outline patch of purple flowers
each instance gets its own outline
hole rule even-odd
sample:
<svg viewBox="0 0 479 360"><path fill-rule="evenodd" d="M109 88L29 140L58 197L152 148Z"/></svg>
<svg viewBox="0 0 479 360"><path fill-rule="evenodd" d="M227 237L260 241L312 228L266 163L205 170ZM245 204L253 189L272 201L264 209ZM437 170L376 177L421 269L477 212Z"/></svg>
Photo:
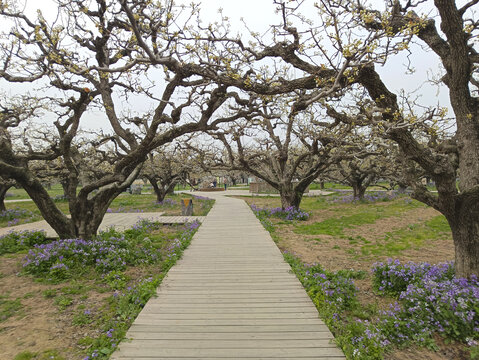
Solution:
<svg viewBox="0 0 479 360"><path fill-rule="evenodd" d="M7 222L7 227L9 227L17 225L19 222L21 220L16 218L12 220Z"/></svg>
<svg viewBox="0 0 479 360"><path fill-rule="evenodd" d="M26 271L38 275L45 274L50 274L60 279L66 277L69 270L80 269L86 266L94 266L98 271L103 272L119 269L124 269L127 263L134 259L138 261L141 254L130 248L127 240L122 236L119 237L111 237L106 239L98 238L93 240L73 239L64 239L52 242L48 244L38 245L28 253L24 261L23 266ZM146 252L143 257L148 257L152 258L153 254Z"/></svg>
<svg viewBox="0 0 479 360"><path fill-rule="evenodd" d="M372 268L373 278L373 288L381 293L386 293L395 296L399 296L401 292L405 291L410 284L419 283L426 281L439 281L452 280L454 277L454 269L453 262L442 263L436 265L432 265L428 263L417 263L409 262L402 265L399 260L388 259L386 262L375 263Z"/></svg>
<svg viewBox="0 0 479 360"><path fill-rule="evenodd" d="M8 227L17 225L20 221L20 219L26 219L28 218L33 219L35 216L32 212L28 210L15 208L16 209L8 209L0 212L0 221L7 221L7 225ZM29 222L32 220L27 220L24 222Z"/></svg>
<svg viewBox="0 0 479 360"><path fill-rule="evenodd" d="M213 200L213 199L203 196L196 195L192 195L195 199L199 200L208 201Z"/></svg>
<svg viewBox="0 0 479 360"><path fill-rule="evenodd" d="M274 217L283 219L288 220L307 220L311 214L295 207L291 206L283 209L281 207L269 208L262 208L255 206L257 205L252 204L251 207L256 216L261 217L259 218L266 217Z"/></svg>
<svg viewBox="0 0 479 360"><path fill-rule="evenodd" d="M353 196L352 192L341 190L335 189L334 191L338 193L341 196L336 196L329 201L335 203L352 203L360 201L365 202L372 203L382 201L390 201L394 200L399 197L403 196L405 194L397 191L369 192L365 194L363 199L359 200L358 198Z"/></svg>
<svg viewBox="0 0 479 360"><path fill-rule="evenodd" d="M102 233L93 240L73 239L62 239L47 244L37 245L29 251L24 260L23 267L29 273L42 276L46 275L56 279L64 279L89 267L93 267L97 271L104 273L116 270L124 270L128 265L151 264L156 263L164 258L177 257L179 253L177 249L182 246L184 240L191 238L198 227L199 223L186 224L184 230L179 238L171 241L165 249L158 248L144 235L158 228L159 224L147 219L141 219L132 229L126 230L122 235L112 230Z"/></svg>
<svg viewBox="0 0 479 360"><path fill-rule="evenodd" d="M451 338L462 341L479 339L479 281L474 275L469 279L454 277L454 268L452 263L433 265L425 263L417 264L413 263L401 264L397 261L390 260L386 263L375 264L373 271L375 285L379 291L385 292L397 296L401 303L392 305L390 310L382 312L378 324L382 331L388 334L388 339L397 344L401 344L411 340L424 344L431 341L431 335L437 332Z"/></svg>
<svg viewBox="0 0 479 360"><path fill-rule="evenodd" d="M178 205L178 204L179 203L174 200L169 198L165 198L160 202L156 202L155 205L159 207L172 207Z"/></svg>

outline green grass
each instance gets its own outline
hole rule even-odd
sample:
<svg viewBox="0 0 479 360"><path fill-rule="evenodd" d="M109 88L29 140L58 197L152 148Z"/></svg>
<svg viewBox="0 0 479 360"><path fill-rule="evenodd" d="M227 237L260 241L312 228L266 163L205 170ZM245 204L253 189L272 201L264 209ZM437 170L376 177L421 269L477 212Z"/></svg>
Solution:
<svg viewBox="0 0 479 360"><path fill-rule="evenodd" d="M450 236L451 231L448 223L444 216L440 215L429 220L422 224L417 224L386 233L385 237L374 244L366 244L361 246L361 253L366 256L371 255L377 255L394 256L399 254L403 251L410 249L418 249L425 245L425 241L433 241L436 239L446 236Z"/></svg>
<svg viewBox="0 0 479 360"><path fill-rule="evenodd" d="M330 210L332 205L328 202L329 196L325 197L324 196L320 196L318 197L304 197L300 205L300 207L302 210L310 212L316 210Z"/></svg>
<svg viewBox="0 0 479 360"><path fill-rule="evenodd" d="M124 193L114 199L110 206L113 211L128 212L134 212L139 210L145 212L163 212L167 216L181 215L181 206L180 202L182 198L193 198L193 206L194 210L193 215L198 216L206 216L213 205L214 200L201 200L195 199L193 195L185 193L181 194L171 194L166 197L177 204L169 207L156 204L156 197L154 194L134 195ZM43 220L38 207L32 202L20 202L16 203L6 203L7 210L17 208L31 211L34 214L33 221ZM69 214L68 203L65 201L60 201L55 203L64 214ZM8 221L0 221L0 227L6 227Z"/></svg>
<svg viewBox="0 0 479 360"><path fill-rule="evenodd" d="M397 216L406 211L410 210L423 205L418 202L414 201L408 203L401 199L395 200L387 203L377 204L334 204L328 203L324 198L319 198L316 202L306 201L302 205L302 209L309 211L320 210L328 210L340 213L343 215L328 218L320 222L295 226L294 232L298 234L311 235L319 235L321 234L335 236L344 236L344 229L348 229L367 224L372 224L381 219Z"/></svg>
<svg viewBox="0 0 479 360"><path fill-rule="evenodd" d="M28 351L24 351L18 354L14 357L14 360L31 360L35 358L36 354Z"/></svg>
<svg viewBox="0 0 479 360"><path fill-rule="evenodd" d="M322 190L333 189L353 189L349 186L337 183L331 182L324 182L324 189ZM321 189L320 184L321 183L312 183L309 188L311 189L309 190L317 190Z"/></svg>
<svg viewBox="0 0 479 360"><path fill-rule="evenodd" d="M8 200L29 199L30 197L24 189L20 188L18 189L13 187L9 189L7 193L14 196L9 196L5 199ZM52 185L51 189L48 189L47 191L51 197L60 196L64 194L62 186L59 184L55 184L57 185Z"/></svg>
<svg viewBox="0 0 479 360"><path fill-rule="evenodd" d="M57 290L55 289L47 289L42 292L42 296L47 299L56 297L57 293Z"/></svg>
<svg viewBox="0 0 479 360"><path fill-rule="evenodd" d="M163 212L165 216L181 215L182 208L181 207L181 199L186 198L193 198L193 216L206 216L209 211L214 204L214 200L204 200L196 199L193 194L185 193L181 194L170 194L166 196L164 204L157 204L155 195L126 195L118 197L114 200L110 206L110 208L115 209L122 208L122 211L135 210L141 210L144 212ZM169 201L174 202L173 205L167 202Z"/></svg>
<svg viewBox="0 0 479 360"><path fill-rule="evenodd" d="M62 288L61 292L66 295L81 295L87 293L90 289L90 287L78 281L73 280L69 285Z"/></svg>
<svg viewBox="0 0 479 360"><path fill-rule="evenodd" d="M319 235L321 234L335 236L340 236L344 235L344 229L366 224L372 224L377 220L386 216L385 212L378 211L374 212L369 212L356 214L348 216L342 216L339 218L331 218L324 220L324 221L306 225L298 225L294 231L296 234Z"/></svg>
<svg viewBox="0 0 479 360"><path fill-rule="evenodd" d="M352 187L347 185L337 183L333 182L324 182L324 189L322 190L339 189L345 189L352 190ZM389 188L390 184L387 182L379 182L376 184L374 184L369 187L368 186L368 191L380 190L384 190ZM309 186L311 190L317 190L321 189L320 184L321 183L313 183ZM427 185L427 189L430 191L435 191L437 190L435 186L436 185ZM397 185L395 188L397 189Z"/></svg>
<svg viewBox="0 0 479 360"><path fill-rule="evenodd" d="M40 353L35 353L28 351L24 351L16 355L13 360L65 360L65 358L58 354L58 351L54 350L47 350Z"/></svg>
<svg viewBox="0 0 479 360"><path fill-rule="evenodd" d="M0 294L0 322L2 322L15 315L19 313L23 307L21 303L20 299L11 300L6 296L1 296Z"/></svg>
<svg viewBox="0 0 479 360"><path fill-rule="evenodd" d="M68 307L72 305L74 301L72 297L70 296L60 295L55 298L54 303L58 308L61 311L65 310Z"/></svg>

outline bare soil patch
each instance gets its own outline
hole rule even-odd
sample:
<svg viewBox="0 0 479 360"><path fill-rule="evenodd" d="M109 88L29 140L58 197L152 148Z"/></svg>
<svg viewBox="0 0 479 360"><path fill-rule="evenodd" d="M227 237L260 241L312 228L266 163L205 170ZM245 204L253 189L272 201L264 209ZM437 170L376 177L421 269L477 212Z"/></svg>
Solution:
<svg viewBox="0 0 479 360"><path fill-rule="evenodd" d="M1 256L0 261L0 272L2 276L0 280L0 295L7 296L10 300L20 299L22 307L17 313L0 323L0 359L13 359L18 353L26 351L34 353L39 353L49 350L57 350L59 355L67 359L83 359L84 355L80 354L81 348L78 344L78 340L87 336L96 337L99 331L95 328L94 324L77 326L72 323L77 308L82 305L95 316L105 304L105 300L110 294L97 291L98 287L91 281L81 282L90 289L81 296L72 296L73 301L71 305L60 311L53 298L47 298L42 294L47 290L51 290L61 294L61 289L69 285L68 283L54 284L46 284L38 282L29 276L20 275L22 267L21 260L26 255L20 254Z"/></svg>
<svg viewBox="0 0 479 360"><path fill-rule="evenodd" d="M15 315L0 323L0 348L2 352L3 359L11 359L20 352L24 351L39 352L48 349L59 349L61 355L67 358L73 358L74 339L73 334L75 332L67 322L64 315L59 315L56 307L51 299L45 299L41 294L46 289L59 288L59 286L46 285L34 282L28 277L17 275L21 270L20 262L24 255L2 257L0 265L0 272L4 275L0 281L0 294L6 295L11 299L21 299L22 309Z"/></svg>

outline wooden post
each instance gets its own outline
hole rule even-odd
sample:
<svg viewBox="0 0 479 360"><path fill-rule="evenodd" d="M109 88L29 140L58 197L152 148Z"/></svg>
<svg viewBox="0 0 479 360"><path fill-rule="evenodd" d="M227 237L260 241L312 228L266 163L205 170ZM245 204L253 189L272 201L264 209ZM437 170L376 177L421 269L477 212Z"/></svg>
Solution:
<svg viewBox="0 0 479 360"><path fill-rule="evenodd" d="M182 199L181 203L182 207L182 215L185 216L192 216L193 214L193 204L192 199L188 198L184 198L186 199Z"/></svg>

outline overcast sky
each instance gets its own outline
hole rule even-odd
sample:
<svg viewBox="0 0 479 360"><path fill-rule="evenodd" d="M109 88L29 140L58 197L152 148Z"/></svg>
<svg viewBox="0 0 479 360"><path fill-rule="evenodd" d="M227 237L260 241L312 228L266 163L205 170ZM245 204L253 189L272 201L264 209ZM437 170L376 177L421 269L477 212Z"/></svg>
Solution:
<svg viewBox="0 0 479 360"><path fill-rule="evenodd" d="M441 72L440 70L438 58L432 51L426 52L418 46L413 46L411 55L406 52L399 55L392 57L384 67L378 67L378 71L382 76L389 89L397 93L402 89L422 97L424 103L428 105L435 105L439 102L443 106L450 107L447 93L444 88L440 89L435 85L428 84L427 80ZM272 25L278 23L278 16L275 12L275 7L272 0L203 0L201 3L205 21L217 18L218 8L222 8L223 15L228 16L234 26L239 30L243 29L240 19L243 18L250 28L260 33L264 32ZM305 12L310 19L316 12L311 6L315 1L311 0L304 3ZM407 72L408 55L416 72L412 73ZM378 6L383 7L383 0L373 0ZM181 3L189 3L189 0L185 0Z"/></svg>
<svg viewBox="0 0 479 360"><path fill-rule="evenodd" d="M416 46L410 58L416 71L412 74L407 74L405 65L407 61L406 53L392 58L385 67L378 69L389 88L397 93L402 89L410 92L420 88L415 94L422 97L422 102L427 105L434 105L439 102L441 106L450 107L447 93L443 88L440 92L438 87L426 84L428 78L439 73L439 63L435 54L431 52L427 53ZM241 19L243 18L251 30L261 33L265 32L272 24L278 24L279 20L278 14L275 14L275 7L272 0L202 0L201 10L203 23L213 22L219 18L218 8L222 8L222 13L230 19L234 32L243 33L244 29ZM33 14L36 8L40 8L46 17L53 16L55 8L50 0L28 0L28 13ZM90 127L97 127L101 121L102 116L98 114L92 116L84 124ZM305 8L309 17L315 16L312 8L313 0L306 0ZM189 4L192 0L177 0L177 3ZM4 89L8 89L8 85L4 85ZM384 2L377 0L380 5ZM22 91L26 86L21 86Z"/></svg>

